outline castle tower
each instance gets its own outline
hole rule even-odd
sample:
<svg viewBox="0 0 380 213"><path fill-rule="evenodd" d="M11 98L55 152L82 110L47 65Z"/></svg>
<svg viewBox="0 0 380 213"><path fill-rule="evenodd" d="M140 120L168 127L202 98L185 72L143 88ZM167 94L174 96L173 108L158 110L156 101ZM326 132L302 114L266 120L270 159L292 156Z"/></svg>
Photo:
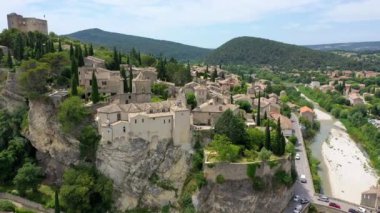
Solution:
<svg viewBox="0 0 380 213"><path fill-rule="evenodd" d="M12 13L7 15L8 27L8 29L17 29L22 32L32 32L37 31L44 34L48 34L48 32L47 21L45 20L34 18L25 18L22 16L15 13Z"/></svg>
<svg viewBox="0 0 380 213"><path fill-rule="evenodd" d="M170 110L174 113L173 120L174 120L173 125L173 139L174 145L178 146L182 146L182 148L187 149L191 149L190 118L190 110L185 107L183 107L181 102L177 100L176 106L172 106Z"/></svg>
<svg viewBox="0 0 380 213"><path fill-rule="evenodd" d="M132 80L132 93L136 95L137 101L138 102L140 103L145 102L150 102L151 96L151 82L148 78L147 80L141 71L137 76L137 77Z"/></svg>

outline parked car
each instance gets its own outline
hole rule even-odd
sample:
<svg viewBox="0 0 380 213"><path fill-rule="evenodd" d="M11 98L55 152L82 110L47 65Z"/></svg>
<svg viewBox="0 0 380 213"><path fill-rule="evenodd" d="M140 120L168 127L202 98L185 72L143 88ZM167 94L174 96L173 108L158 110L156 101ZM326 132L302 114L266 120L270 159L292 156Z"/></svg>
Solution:
<svg viewBox="0 0 380 213"><path fill-rule="evenodd" d="M359 213L359 211L351 208L347 211L350 213Z"/></svg>
<svg viewBox="0 0 380 213"><path fill-rule="evenodd" d="M309 203L309 200L305 198L302 198L300 201L301 204L305 204Z"/></svg>
<svg viewBox="0 0 380 213"><path fill-rule="evenodd" d="M332 207L339 209L341 208L340 205L337 204L333 202L331 202L330 201L329 206Z"/></svg>
<svg viewBox="0 0 380 213"><path fill-rule="evenodd" d="M293 198L293 201L298 202L300 198L300 196L299 195L295 195Z"/></svg>
<svg viewBox="0 0 380 213"><path fill-rule="evenodd" d="M358 208L359 212L364 213L366 212L366 209L362 207L360 207Z"/></svg>
<svg viewBox="0 0 380 213"><path fill-rule="evenodd" d="M300 182L303 183L307 183L307 180L305 175L303 173L300 177Z"/></svg>
<svg viewBox="0 0 380 213"><path fill-rule="evenodd" d="M293 212L297 212L295 211L300 212L302 209L302 205L300 204L298 204L295 208Z"/></svg>
<svg viewBox="0 0 380 213"><path fill-rule="evenodd" d="M329 202L329 198L328 197L324 195L320 195L318 198L319 201L328 202Z"/></svg>
<svg viewBox="0 0 380 213"><path fill-rule="evenodd" d="M296 161L297 160L300 160L300 154L298 152L295 156Z"/></svg>

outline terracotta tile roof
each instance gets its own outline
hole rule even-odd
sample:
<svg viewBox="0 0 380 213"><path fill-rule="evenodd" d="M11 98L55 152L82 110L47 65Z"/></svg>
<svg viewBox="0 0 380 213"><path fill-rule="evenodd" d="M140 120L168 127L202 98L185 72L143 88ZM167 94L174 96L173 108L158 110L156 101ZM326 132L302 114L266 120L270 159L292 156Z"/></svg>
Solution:
<svg viewBox="0 0 380 213"><path fill-rule="evenodd" d="M306 106L304 106L300 108L300 113L308 112L312 112L314 111L310 108Z"/></svg>

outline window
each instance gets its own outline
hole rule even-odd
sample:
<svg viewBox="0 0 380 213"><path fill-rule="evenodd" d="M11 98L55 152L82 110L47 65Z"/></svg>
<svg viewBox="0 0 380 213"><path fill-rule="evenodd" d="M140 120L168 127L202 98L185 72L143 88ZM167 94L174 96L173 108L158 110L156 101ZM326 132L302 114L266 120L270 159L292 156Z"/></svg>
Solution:
<svg viewBox="0 0 380 213"><path fill-rule="evenodd" d="M124 125L123 130L124 134L126 131L126 127Z"/></svg>
<svg viewBox="0 0 380 213"><path fill-rule="evenodd" d="M117 120L120 121L121 119L121 114L119 112L117 115Z"/></svg>
<svg viewBox="0 0 380 213"><path fill-rule="evenodd" d="M170 119L168 121L170 124Z"/></svg>
<svg viewBox="0 0 380 213"><path fill-rule="evenodd" d="M131 95L129 95L129 99L131 99Z"/></svg>
<svg viewBox="0 0 380 213"><path fill-rule="evenodd" d="M164 125L166 121L164 119Z"/></svg>
<svg viewBox="0 0 380 213"><path fill-rule="evenodd" d="M102 85L104 86L108 84L107 83L106 81L102 81Z"/></svg>
<svg viewBox="0 0 380 213"><path fill-rule="evenodd" d="M137 123L137 119L135 119L135 125Z"/></svg>
<svg viewBox="0 0 380 213"><path fill-rule="evenodd" d="M144 119L142 119L142 123L144 123Z"/></svg>

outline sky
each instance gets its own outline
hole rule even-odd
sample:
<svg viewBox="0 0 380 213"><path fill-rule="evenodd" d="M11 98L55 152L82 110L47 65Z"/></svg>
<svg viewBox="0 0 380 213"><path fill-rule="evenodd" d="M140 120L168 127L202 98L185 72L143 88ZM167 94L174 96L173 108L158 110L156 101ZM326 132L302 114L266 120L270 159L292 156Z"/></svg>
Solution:
<svg viewBox="0 0 380 213"><path fill-rule="evenodd" d="M265 38L298 45L369 41L380 41L380 0L10 0L0 0L0 29L7 28L6 14L15 12L26 17L44 18L48 20L48 30L61 35L91 28L98 28L108 31L178 42L201 47L216 48L231 39L240 36L251 36Z"/></svg>

